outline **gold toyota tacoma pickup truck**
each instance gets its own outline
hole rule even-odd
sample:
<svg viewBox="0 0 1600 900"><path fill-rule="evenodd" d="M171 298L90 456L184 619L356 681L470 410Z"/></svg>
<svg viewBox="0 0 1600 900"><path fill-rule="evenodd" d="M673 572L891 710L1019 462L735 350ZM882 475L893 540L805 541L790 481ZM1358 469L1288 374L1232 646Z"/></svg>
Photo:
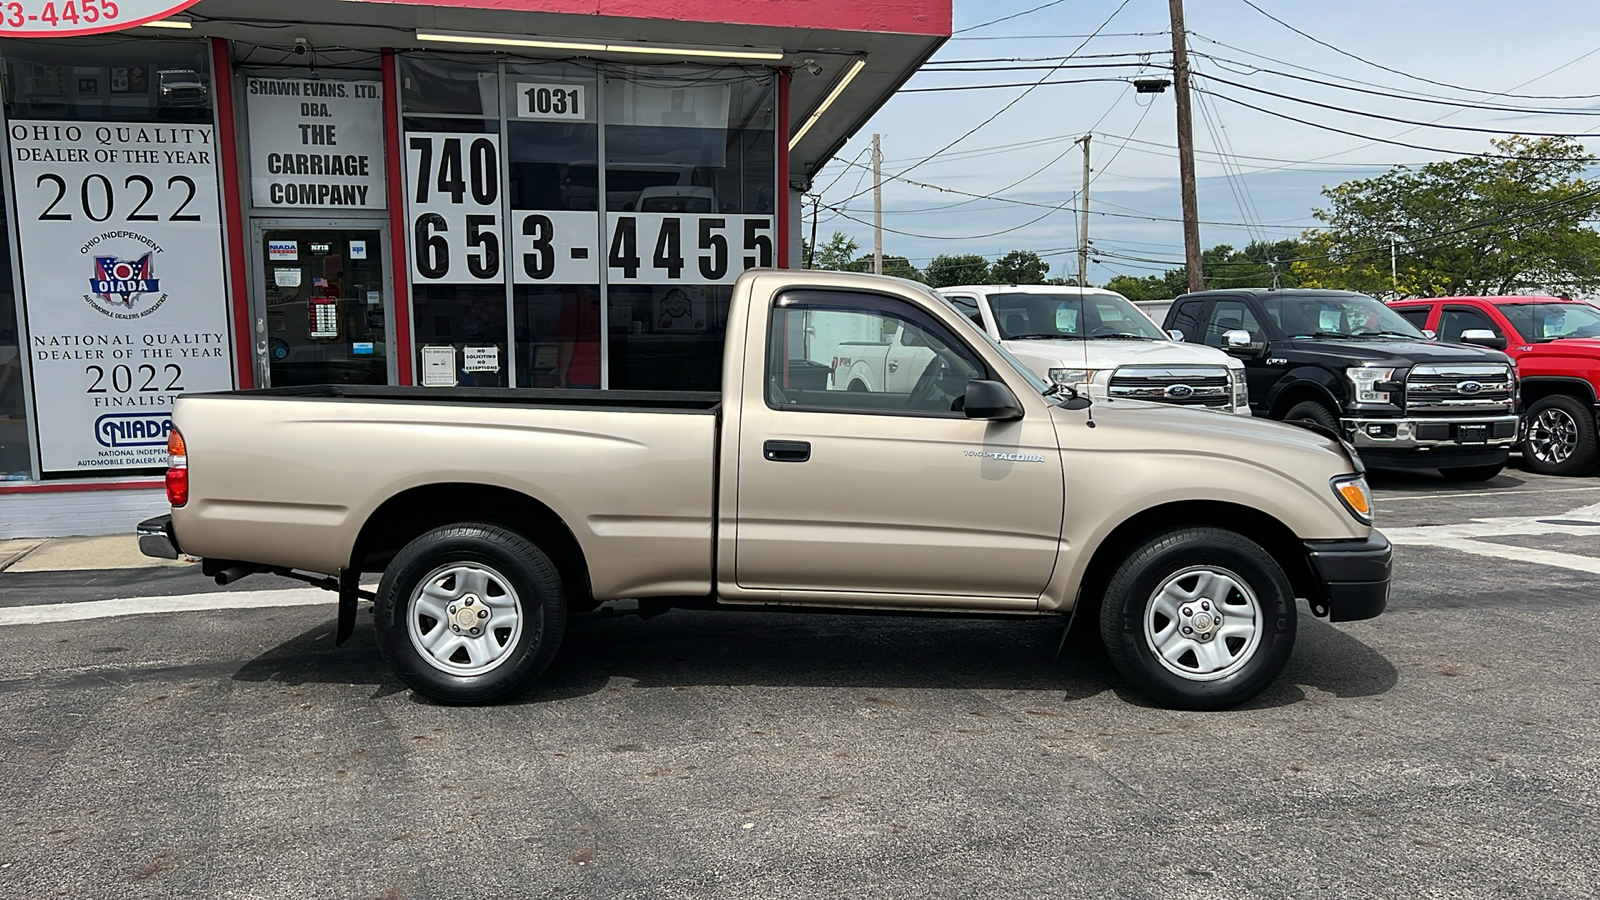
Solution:
<svg viewBox="0 0 1600 900"><path fill-rule="evenodd" d="M154 556L196 555L222 584L255 572L289 574L339 592L337 640L349 637L364 573L382 573L374 608L378 645L400 679L441 703L486 703L506 698L536 679L556 655L569 613L628 598L652 612L668 608L810 608L1073 617L1098 626L1115 668L1156 702L1187 709L1224 709L1255 695L1277 678L1293 649L1300 597L1313 614L1341 622L1377 616L1387 603L1392 550L1371 524L1371 501L1360 463L1336 437L1297 426L1125 399L1092 400L1038 379L925 286L895 279L828 272L756 270L737 281L730 310L721 394L348 387L300 388L183 396L176 403L168 484L172 514L139 525L143 551ZM933 351L921 374L894 390L853 390L833 383L822 334L883 342L903 331Z"/></svg>

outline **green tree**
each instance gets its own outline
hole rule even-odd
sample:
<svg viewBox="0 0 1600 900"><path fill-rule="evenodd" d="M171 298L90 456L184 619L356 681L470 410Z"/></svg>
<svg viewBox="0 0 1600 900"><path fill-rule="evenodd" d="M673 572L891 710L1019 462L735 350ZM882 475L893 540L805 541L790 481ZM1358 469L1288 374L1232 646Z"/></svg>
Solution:
<svg viewBox="0 0 1600 900"><path fill-rule="evenodd" d="M1172 269L1161 275L1152 275L1140 277L1125 275L1115 276L1104 285L1105 289L1116 292L1134 301L1171 299L1186 291L1187 285L1185 272L1181 269Z"/></svg>
<svg viewBox="0 0 1600 900"><path fill-rule="evenodd" d="M901 256L893 256L885 255L883 259L882 274L917 281L926 281L923 273L911 264L908 258ZM871 271L871 255L864 257L867 266L863 271Z"/></svg>
<svg viewBox="0 0 1600 900"><path fill-rule="evenodd" d="M857 257L860 247L856 241L841 231L834 231L829 241L819 248L808 247L807 257L808 261L807 268L834 271L870 271L870 258L866 269L862 269L857 266Z"/></svg>
<svg viewBox="0 0 1600 900"><path fill-rule="evenodd" d="M975 254L953 255L941 254L930 262L924 272L924 281L931 286L937 288L963 285L988 283L992 280L989 263L983 256Z"/></svg>
<svg viewBox="0 0 1600 900"><path fill-rule="evenodd" d="M1401 166L1375 178L1349 181L1323 191L1333 206L1314 215L1327 226L1306 232L1307 251L1293 265L1293 272L1305 286L1347 289L1382 295L1419 296L1502 294L1523 290L1592 290L1600 286L1600 233L1585 224L1600 217L1600 186L1578 176L1597 161L1578 141L1567 138L1527 138L1518 136L1492 142L1495 154L1436 162L1417 169ZM1395 275L1390 274L1391 235L1395 257Z"/></svg>
<svg viewBox="0 0 1600 900"><path fill-rule="evenodd" d="M994 262L990 269L990 281L1001 284L1041 284L1051 267L1035 251L1021 250L1014 250L1007 253Z"/></svg>

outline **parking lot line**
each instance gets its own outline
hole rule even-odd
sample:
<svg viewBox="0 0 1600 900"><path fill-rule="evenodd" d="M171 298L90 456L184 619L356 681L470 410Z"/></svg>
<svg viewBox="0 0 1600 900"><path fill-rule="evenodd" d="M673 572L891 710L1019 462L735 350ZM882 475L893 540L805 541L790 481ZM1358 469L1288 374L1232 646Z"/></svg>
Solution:
<svg viewBox="0 0 1600 900"><path fill-rule="evenodd" d="M1375 496L1375 502L1391 502L1403 500L1417 500L1422 499L1443 500L1461 497L1491 496L1505 494L1524 496L1532 494L1549 494L1594 491L1600 491L1600 486L1572 488L1523 490L1525 489L1507 489L1473 492L1456 492L1406 495L1386 497L1382 496Z"/></svg>
<svg viewBox="0 0 1600 900"><path fill-rule="evenodd" d="M143 614L318 605L336 603L335 594L316 588L282 590L219 592L189 595L119 599L0 608L0 626L57 623Z"/></svg>

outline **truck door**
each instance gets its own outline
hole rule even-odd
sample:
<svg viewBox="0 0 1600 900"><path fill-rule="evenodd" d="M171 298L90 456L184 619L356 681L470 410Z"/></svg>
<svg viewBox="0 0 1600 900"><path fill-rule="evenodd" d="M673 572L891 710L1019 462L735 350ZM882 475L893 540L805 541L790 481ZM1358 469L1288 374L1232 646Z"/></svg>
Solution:
<svg viewBox="0 0 1600 900"><path fill-rule="evenodd" d="M747 366L764 366L762 397L749 393L742 399L736 500L735 581L741 589L881 595L892 605L894 594L1034 599L1042 593L1057 561L1064 491L1060 454L1052 422L1041 414L1006 423L967 419L960 407L968 381L992 376L979 355L929 313L904 300L872 294L815 290L789 292L777 299L765 338L764 360L751 353ZM903 330L926 361L904 390L818 391L784 378L788 322L801 316L820 329Z"/></svg>

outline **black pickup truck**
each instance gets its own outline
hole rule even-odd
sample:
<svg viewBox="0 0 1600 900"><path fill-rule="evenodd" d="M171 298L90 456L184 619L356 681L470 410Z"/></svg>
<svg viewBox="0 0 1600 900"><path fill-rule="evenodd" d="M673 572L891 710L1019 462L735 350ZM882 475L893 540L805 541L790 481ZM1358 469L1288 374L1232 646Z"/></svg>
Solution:
<svg viewBox="0 0 1600 900"><path fill-rule="evenodd" d="M1518 394L1514 367L1507 355L1472 341L1494 342L1493 333L1462 335L1467 344L1447 344L1431 340L1378 300L1358 293L1299 289L1232 289L1196 292L1178 297L1167 312L1165 327L1183 340L1219 348L1244 361L1252 412L1259 417L1313 422L1336 430L1359 450L1364 461L1374 468L1437 468L1449 480L1484 481L1500 473L1518 436Z"/></svg>

